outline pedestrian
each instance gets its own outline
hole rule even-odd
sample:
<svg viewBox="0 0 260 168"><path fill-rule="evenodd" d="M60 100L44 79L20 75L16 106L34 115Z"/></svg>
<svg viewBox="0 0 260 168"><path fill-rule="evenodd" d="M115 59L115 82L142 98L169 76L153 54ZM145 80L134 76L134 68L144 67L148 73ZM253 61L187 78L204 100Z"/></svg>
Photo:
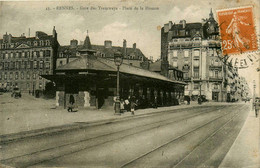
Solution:
<svg viewBox="0 0 260 168"><path fill-rule="evenodd" d="M190 105L190 101L191 99L189 95L187 98L187 104Z"/></svg>
<svg viewBox="0 0 260 168"><path fill-rule="evenodd" d="M125 99L124 103L125 105L125 109L128 111L130 111L130 104L129 99L130 101L130 95L129 97Z"/></svg>
<svg viewBox="0 0 260 168"><path fill-rule="evenodd" d="M70 95L69 100L68 112L72 112L73 110L73 106L75 102L74 96L72 95Z"/></svg>
<svg viewBox="0 0 260 168"><path fill-rule="evenodd" d="M121 99L120 102L120 112L123 113L125 109L125 106L124 108L125 104L123 99Z"/></svg>
<svg viewBox="0 0 260 168"><path fill-rule="evenodd" d="M136 105L137 105L135 101L135 97L133 96L130 101L131 112L133 116L135 113L135 109Z"/></svg>
<svg viewBox="0 0 260 168"><path fill-rule="evenodd" d="M158 106L158 100L157 96L155 96L154 101L154 108L157 108Z"/></svg>

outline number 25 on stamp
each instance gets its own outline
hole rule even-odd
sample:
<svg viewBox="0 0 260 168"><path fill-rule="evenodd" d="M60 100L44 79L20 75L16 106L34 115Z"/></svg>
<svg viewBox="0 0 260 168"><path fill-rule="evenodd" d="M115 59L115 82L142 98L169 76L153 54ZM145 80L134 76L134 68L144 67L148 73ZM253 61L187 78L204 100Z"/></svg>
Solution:
<svg viewBox="0 0 260 168"><path fill-rule="evenodd" d="M251 51L256 51L258 50L256 34L253 16L253 11L252 7L243 7L239 8L221 10L217 11L218 20L222 42L222 49L223 55L227 55L238 54Z"/></svg>

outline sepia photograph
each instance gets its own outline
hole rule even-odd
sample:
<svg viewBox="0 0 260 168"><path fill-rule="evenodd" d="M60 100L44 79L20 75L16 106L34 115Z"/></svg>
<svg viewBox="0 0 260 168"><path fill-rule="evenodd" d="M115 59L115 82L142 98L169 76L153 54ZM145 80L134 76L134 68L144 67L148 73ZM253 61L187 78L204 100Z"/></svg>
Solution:
<svg viewBox="0 0 260 168"><path fill-rule="evenodd" d="M260 5L259 0L160 0L99 0L15 1L0 1L0 168L50 168L54 167L71 168L224 168L260 168L260 162L260 51L259 47Z"/></svg>

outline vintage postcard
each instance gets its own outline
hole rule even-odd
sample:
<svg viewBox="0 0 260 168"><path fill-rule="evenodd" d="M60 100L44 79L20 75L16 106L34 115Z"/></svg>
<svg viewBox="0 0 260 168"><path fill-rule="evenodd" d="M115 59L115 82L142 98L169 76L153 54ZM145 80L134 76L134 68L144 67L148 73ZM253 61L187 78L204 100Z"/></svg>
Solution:
<svg viewBox="0 0 260 168"><path fill-rule="evenodd" d="M258 0L199 0L195 1L181 0L101 0L61 1L0 1L0 167L81 167L100 168L133 167L162 168L166 167L185 168L210 167L223 168L260 168L260 123L259 119L260 101L260 52L259 45L260 5Z"/></svg>

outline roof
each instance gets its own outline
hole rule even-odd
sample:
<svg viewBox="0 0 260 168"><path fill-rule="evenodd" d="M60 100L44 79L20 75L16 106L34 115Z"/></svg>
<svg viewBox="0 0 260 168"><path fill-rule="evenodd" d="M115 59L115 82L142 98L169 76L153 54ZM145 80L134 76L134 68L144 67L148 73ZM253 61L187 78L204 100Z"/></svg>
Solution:
<svg viewBox="0 0 260 168"><path fill-rule="evenodd" d="M159 60L155 62L150 64L149 70L152 71L157 72L161 71L161 60Z"/></svg>
<svg viewBox="0 0 260 168"><path fill-rule="evenodd" d="M93 55L85 55L65 65L61 66L56 69L58 72L63 71L69 71L73 70L80 71L92 70L99 71L105 71L116 72L117 68L114 62L114 61L107 59L93 56ZM137 67L126 64L123 63L120 67L120 72L125 74L129 74L143 77L155 79L170 82L181 84L185 85L186 83L170 79L155 72L150 71Z"/></svg>
<svg viewBox="0 0 260 168"><path fill-rule="evenodd" d="M120 51L123 53L123 47L115 46L110 47L112 48L107 48L103 45L92 45L90 46L92 47L87 49L92 49L97 51L97 54L101 54L101 53L105 54L105 57L108 58L113 58L115 52ZM58 50L60 52L64 52L65 50L69 50L71 54L71 57L75 57L78 50L84 49L85 48L84 45L77 45L76 47L72 47L69 45L65 45L67 46L60 46ZM144 61L149 59L147 59L139 48L133 49L135 48L126 48L126 51L127 55L135 57L133 58L135 59L139 59L139 57L142 57Z"/></svg>
<svg viewBox="0 0 260 168"><path fill-rule="evenodd" d="M162 60L160 60L162 59L158 60L155 62L150 64L150 66L149 70L154 72L158 72L162 70L161 69ZM180 72L184 72L183 71L179 69L174 67L171 65L169 65L168 68L170 70L175 70Z"/></svg>
<svg viewBox="0 0 260 168"><path fill-rule="evenodd" d="M171 30L180 29L184 29L189 30L194 29L198 29L202 28L202 23L196 22L198 23L186 23L185 28L183 28L183 24L174 24L171 28Z"/></svg>

